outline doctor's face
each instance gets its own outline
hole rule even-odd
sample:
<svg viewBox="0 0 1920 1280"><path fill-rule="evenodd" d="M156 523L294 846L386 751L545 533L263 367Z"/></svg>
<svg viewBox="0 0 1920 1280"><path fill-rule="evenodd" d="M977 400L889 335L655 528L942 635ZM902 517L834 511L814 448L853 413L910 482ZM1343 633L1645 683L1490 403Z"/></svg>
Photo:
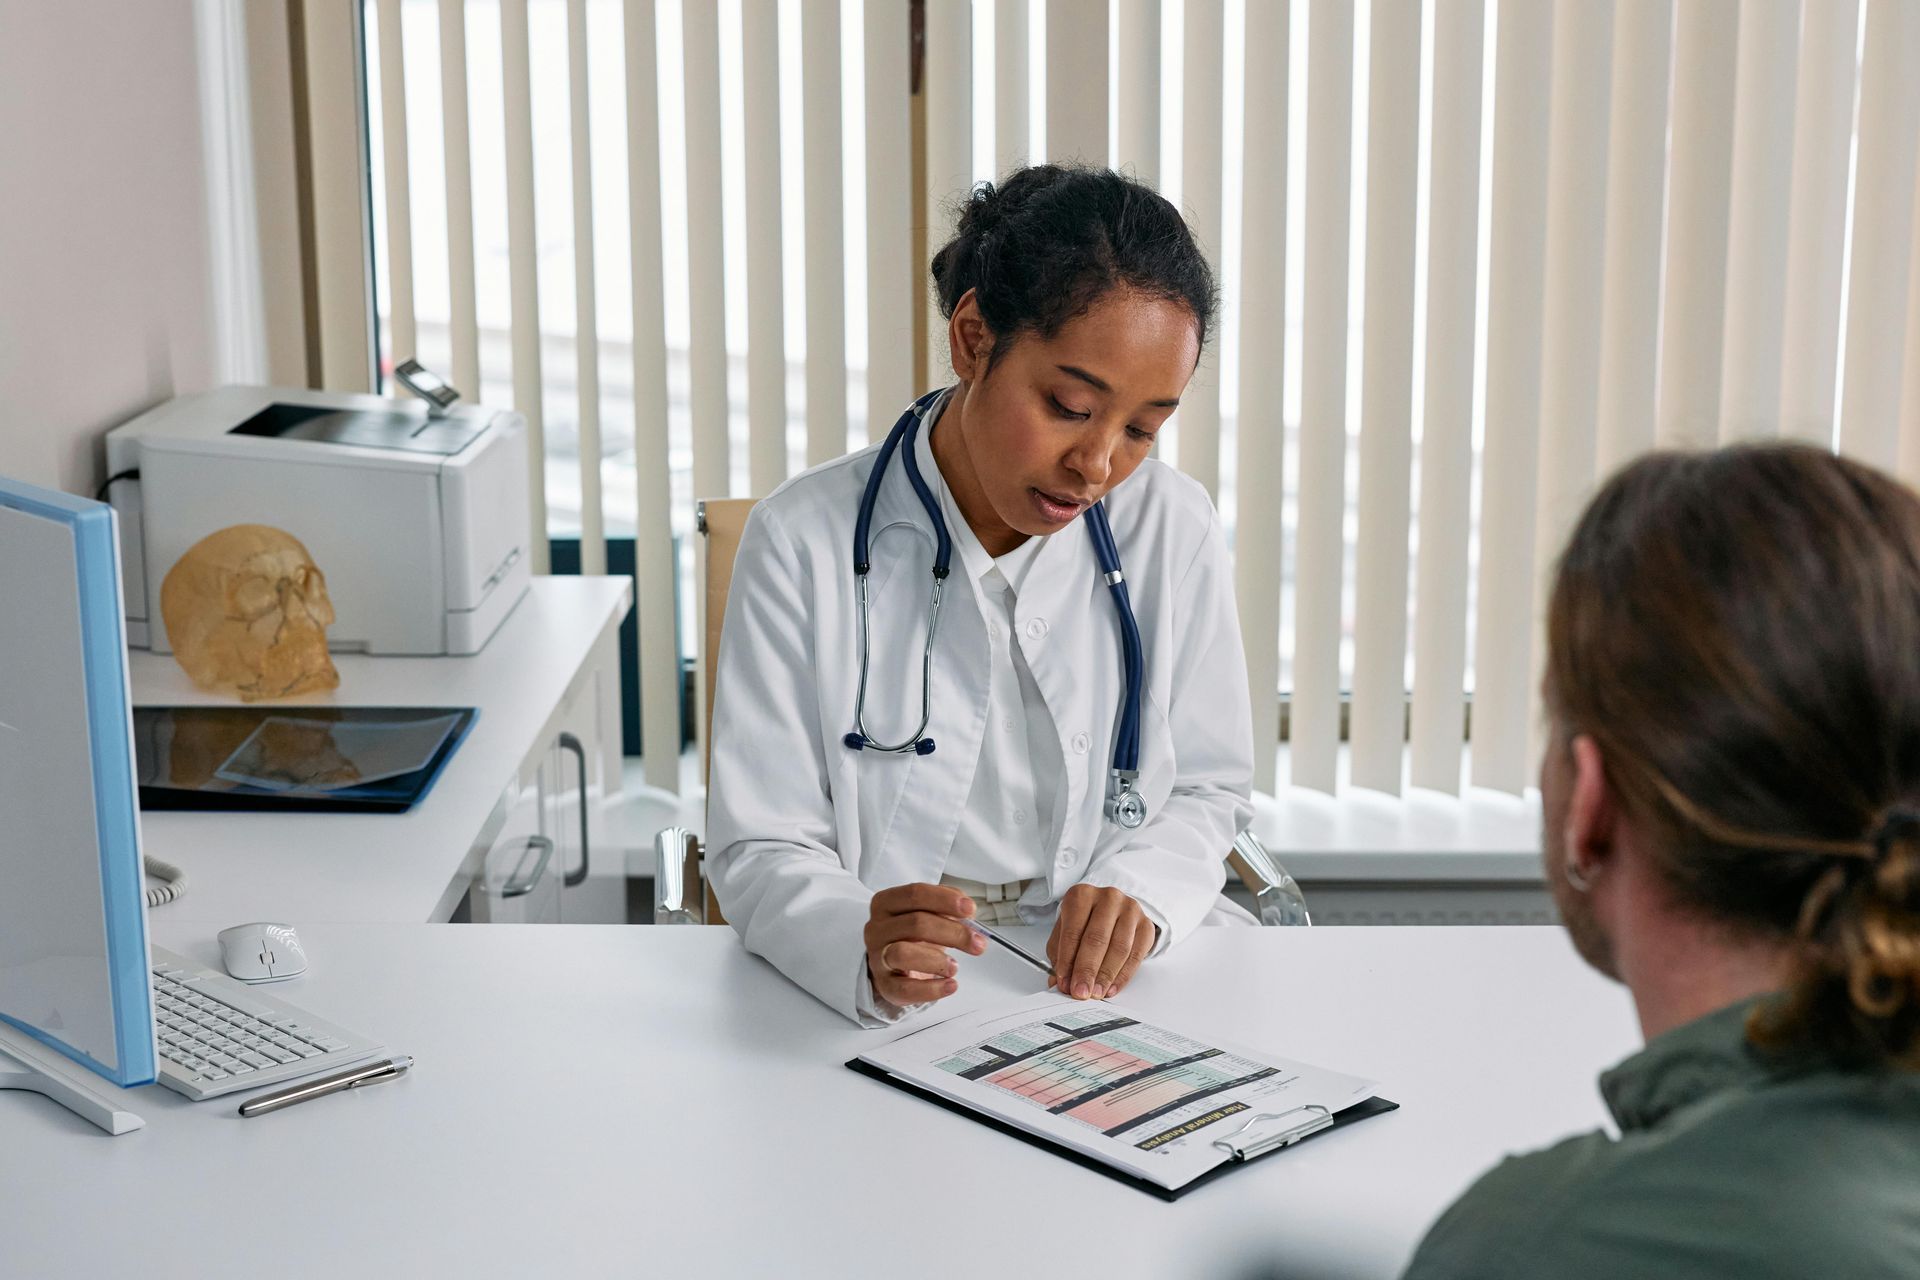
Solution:
<svg viewBox="0 0 1920 1280"><path fill-rule="evenodd" d="M986 358L993 342L970 292L960 301L950 326L951 352L961 384L933 437L936 457L967 519L989 554L1002 555L1028 537L1056 533L1130 476L1147 457L1157 433L1174 411L1196 366L1199 351L1196 319L1182 304L1124 288L1109 293L1051 338L1020 334L988 371ZM957 417L957 432L941 429Z"/></svg>

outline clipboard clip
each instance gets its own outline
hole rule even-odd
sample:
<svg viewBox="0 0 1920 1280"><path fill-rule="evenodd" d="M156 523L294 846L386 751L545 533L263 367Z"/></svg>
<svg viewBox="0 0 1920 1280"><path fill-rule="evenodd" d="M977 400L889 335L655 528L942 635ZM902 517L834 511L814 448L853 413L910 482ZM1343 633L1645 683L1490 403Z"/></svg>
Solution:
<svg viewBox="0 0 1920 1280"><path fill-rule="evenodd" d="M1231 1134L1213 1141L1212 1146L1225 1152L1237 1161L1246 1161L1273 1150L1288 1146L1334 1125L1333 1113L1326 1107L1308 1103L1281 1113L1261 1113L1251 1116ZM1258 1124L1270 1121L1285 1121L1304 1112L1311 1114L1278 1130L1250 1140L1243 1140L1241 1136Z"/></svg>

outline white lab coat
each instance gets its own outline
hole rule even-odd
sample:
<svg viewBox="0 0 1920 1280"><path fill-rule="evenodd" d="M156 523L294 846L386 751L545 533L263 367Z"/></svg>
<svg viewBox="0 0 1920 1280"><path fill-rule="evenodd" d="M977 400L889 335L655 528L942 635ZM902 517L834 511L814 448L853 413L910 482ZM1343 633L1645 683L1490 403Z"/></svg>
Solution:
<svg viewBox="0 0 1920 1280"><path fill-rule="evenodd" d="M931 755L852 751L841 740L853 727L860 639L851 550L857 509L878 445L796 475L753 509L737 554L718 662L712 734L706 871L721 907L746 944L819 999L856 1021L878 1025L858 1008L866 980L863 932L875 890L911 882L938 882L972 783L988 715L988 645L981 602L955 552L933 655ZM1119 887L1167 922L1159 950L1188 936L1219 900L1225 853L1251 815L1252 722L1227 549L1209 498L1197 482L1151 458L1106 500L1145 653L1138 789L1150 807L1146 825L1130 832L1104 820L1103 805L1124 681L1117 615L1082 520L1053 535L1036 555L1018 597L1015 632L1060 737L1066 772L1059 842L1049 874L1021 900L1023 915L1040 924L1075 883ZM880 741L899 742L917 725L935 533L896 455L882 483L870 529L872 649L866 724ZM936 469L924 425L915 440L923 476Z"/></svg>

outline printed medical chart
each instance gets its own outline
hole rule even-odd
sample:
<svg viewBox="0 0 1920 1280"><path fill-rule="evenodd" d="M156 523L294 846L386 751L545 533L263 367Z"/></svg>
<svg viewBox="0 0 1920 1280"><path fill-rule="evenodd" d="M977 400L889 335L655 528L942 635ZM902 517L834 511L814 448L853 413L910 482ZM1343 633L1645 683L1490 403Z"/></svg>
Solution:
<svg viewBox="0 0 1920 1280"><path fill-rule="evenodd" d="M861 1058L891 1074L1174 1190L1233 1157L1231 1150L1214 1144L1230 1135L1247 1142L1265 1127L1286 1127L1312 1112L1290 1113L1310 1105L1335 1113L1369 1098L1375 1082L1173 1031L1111 1003L1076 1001L1048 993L1007 1005L973 1011L905 1035Z"/></svg>

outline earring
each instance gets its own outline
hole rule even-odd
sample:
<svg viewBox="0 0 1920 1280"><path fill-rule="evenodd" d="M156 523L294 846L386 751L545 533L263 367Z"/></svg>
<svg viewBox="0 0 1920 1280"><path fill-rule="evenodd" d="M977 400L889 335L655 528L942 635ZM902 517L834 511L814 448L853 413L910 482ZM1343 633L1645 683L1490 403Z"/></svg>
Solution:
<svg viewBox="0 0 1920 1280"><path fill-rule="evenodd" d="M1570 856L1564 863L1565 878L1571 889L1584 894L1590 890L1591 882L1588 872Z"/></svg>

